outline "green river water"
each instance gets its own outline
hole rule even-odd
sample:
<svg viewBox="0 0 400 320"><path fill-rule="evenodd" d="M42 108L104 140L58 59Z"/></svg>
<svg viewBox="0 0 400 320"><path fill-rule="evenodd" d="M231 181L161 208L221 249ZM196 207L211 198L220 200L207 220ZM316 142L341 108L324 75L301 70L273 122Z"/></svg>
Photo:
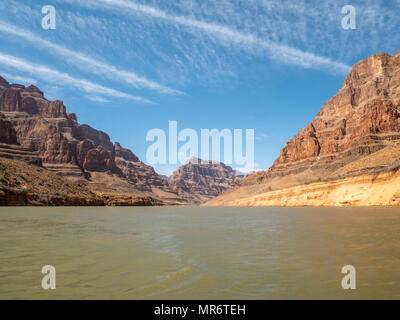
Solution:
<svg viewBox="0 0 400 320"><path fill-rule="evenodd" d="M0 299L400 299L400 208L225 208L179 207L121 208L2 208L0 212ZM344 290L340 284L344 275L340 272L345 265L353 265L356 269L357 290ZM42 290L42 269L44 265L53 265L56 269L56 290Z"/></svg>

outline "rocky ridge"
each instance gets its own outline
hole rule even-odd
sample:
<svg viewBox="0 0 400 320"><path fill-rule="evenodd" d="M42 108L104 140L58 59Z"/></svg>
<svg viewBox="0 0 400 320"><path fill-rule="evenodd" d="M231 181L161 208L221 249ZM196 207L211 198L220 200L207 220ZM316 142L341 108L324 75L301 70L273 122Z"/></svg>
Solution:
<svg viewBox="0 0 400 320"><path fill-rule="evenodd" d="M91 191L89 187L83 182L67 180L40 166L34 165L30 165L23 161L13 160L0 157L0 206L146 206L163 205L163 202L148 196L128 194L130 195L111 194L104 196Z"/></svg>
<svg viewBox="0 0 400 320"><path fill-rule="evenodd" d="M40 89L32 85L27 87L17 84L10 84L4 78L0 77L0 158L5 158L39 166L60 177L77 182L85 184L89 190L108 203L119 205L136 203L136 197L150 197L154 199L159 199L169 204L184 203L200 203L218 195L227 189L238 178L230 167L210 162L197 165L188 165L181 168L170 178L158 175L152 167L145 164L130 150L122 147L118 142L112 143L109 136L104 132L94 129L88 125L79 123L76 114L68 113L62 101L48 101ZM24 172L29 171L24 167ZM37 167L31 170L36 171Z"/></svg>
<svg viewBox="0 0 400 320"><path fill-rule="evenodd" d="M155 172L153 168L144 164L130 150L122 148L119 143L113 144L107 134L84 124L79 124L75 114L67 113L66 108L62 101L50 101L45 98L43 92L34 86L26 87L22 85L8 83L4 78L0 77L0 156L15 160L21 160L33 164L40 165L58 175L68 179L85 182L97 192L112 193L122 193L144 196L153 196L153 189L160 189L168 199L175 201L182 201L169 188L168 184Z"/></svg>
<svg viewBox="0 0 400 320"><path fill-rule="evenodd" d="M396 165L396 158L391 162L385 161L381 158L374 158L374 154L380 152L390 155L398 146L397 142L400 141L400 50L395 56L384 53L376 54L357 63L344 81L342 89L332 98L327 101L314 120L305 127L291 140L287 143L270 169L250 175L241 182L238 187L221 196L221 201L225 199L230 201L237 197L245 199L252 195L322 181L327 181L392 170Z"/></svg>
<svg viewBox="0 0 400 320"><path fill-rule="evenodd" d="M189 202L196 203L200 203L213 198L224 192L234 183L240 181L243 175L222 163L202 160L197 158L193 158L182 166L169 177L168 182L172 189L175 192Z"/></svg>

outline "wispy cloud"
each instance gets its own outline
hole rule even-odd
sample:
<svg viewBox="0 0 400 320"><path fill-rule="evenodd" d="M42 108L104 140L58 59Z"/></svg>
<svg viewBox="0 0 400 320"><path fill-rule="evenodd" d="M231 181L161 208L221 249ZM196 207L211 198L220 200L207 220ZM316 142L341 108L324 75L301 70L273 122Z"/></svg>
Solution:
<svg viewBox="0 0 400 320"><path fill-rule="evenodd" d="M37 82L38 81L32 78L24 77L18 75L12 74L5 72L0 71L0 75L5 78L8 80L6 81L15 81L19 83L28 84L36 84Z"/></svg>
<svg viewBox="0 0 400 320"><path fill-rule="evenodd" d="M269 139L271 136L265 133L260 133L256 135L255 139L259 141L261 141Z"/></svg>
<svg viewBox="0 0 400 320"><path fill-rule="evenodd" d="M0 31L10 35L16 36L32 43L32 44L41 46L51 50L47 52L53 52L61 55L69 60L73 59L73 61L93 73L97 74L101 74L109 78L116 78L137 87L145 88L157 91L158 92L166 94L183 94L178 90L172 89L142 77L132 72L120 69L112 65L94 59L82 53L71 50L42 38L26 30L5 23L0 20Z"/></svg>
<svg viewBox="0 0 400 320"><path fill-rule="evenodd" d="M127 99L142 103L150 104L154 103L144 98L121 92L114 89L97 84L85 79L77 78L71 76L67 74L43 65L39 65L16 57L5 54L0 52L0 65L7 66L7 67L31 74L49 83L57 83L69 86L87 93Z"/></svg>
<svg viewBox="0 0 400 320"><path fill-rule="evenodd" d="M110 101L104 98L99 96L94 95L92 96L86 96L86 98L92 101L100 103L106 103L110 102Z"/></svg>
<svg viewBox="0 0 400 320"><path fill-rule="evenodd" d="M130 12L142 14L155 19L160 19L166 21L192 29L199 30L210 35L214 36L244 48L251 46L255 46L259 49L266 50L269 55L274 59L284 63L296 65L306 68L322 69L333 73L346 74L350 71L351 67L346 64L332 59L276 42L262 38L256 35L250 33L242 32L233 27L207 22L190 17L172 14L154 7L124 0L88 0L83 4L92 8L104 8L121 11L125 13ZM72 3L81 4L81 2L71 1Z"/></svg>

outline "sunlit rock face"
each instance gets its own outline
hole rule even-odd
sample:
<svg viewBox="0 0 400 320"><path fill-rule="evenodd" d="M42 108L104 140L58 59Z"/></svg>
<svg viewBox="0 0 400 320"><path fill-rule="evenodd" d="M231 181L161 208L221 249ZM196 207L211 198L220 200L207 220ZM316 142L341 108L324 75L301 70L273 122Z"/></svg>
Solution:
<svg viewBox="0 0 400 320"><path fill-rule="evenodd" d="M0 77L0 111L5 114L1 117L0 138L6 143L19 143L23 147L38 153L45 166L66 176L76 177L80 171L82 177L88 176L84 172L108 172L127 179L132 184L151 190L152 185L167 186L152 168L141 162L130 150L122 148L119 143L114 145L107 134L84 124L79 124L75 114L67 113L63 101L49 101L37 87L33 86L26 87L22 85L8 83L4 78Z"/></svg>
<svg viewBox="0 0 400 320"><path fill-rule="evenodd" d="M172 189L190 202L200 203L213 198L219 195L225 191L234 183L241 179L242 176L236 171L222 163L217 162L205 161L193 158L172 174L168 181Z"/></svg>
<svg viewBox="0 0 400 320"><path fill-rule="evenodd" d="M338 169L356 160L370 155L386 147L400 138L400 50L395 56L384 53L377 54L363 60L355 65L343 83L343 87L333 98L329 99L318 113L315 119L305 127L291 140L285 146L271 168L267 171L254 174L243 181L243 185L259 184L274 180L277 186L282 187L298 184L313 180L326 178ZM293 176L286 182L282 182L282 177ZM281 183L277 183L276 179L281 179Z"/></svg>

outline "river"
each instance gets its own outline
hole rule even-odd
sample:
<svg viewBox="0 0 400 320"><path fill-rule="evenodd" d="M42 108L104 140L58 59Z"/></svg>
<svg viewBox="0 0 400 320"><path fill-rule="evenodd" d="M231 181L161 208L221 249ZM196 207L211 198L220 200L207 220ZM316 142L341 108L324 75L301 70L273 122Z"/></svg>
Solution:
<svg viewBox="0 0 400 320"><path fill-rule="evenodd" d="M400 299L400 208L223 208L195 207L95 208L2 208L0 214L0 299ZM353 265L356 270L357 290L343 290L341 283L344 276L341 272L344 265ZM56 268L56 290L43 290L41 270L47 264Z"/></svg>

